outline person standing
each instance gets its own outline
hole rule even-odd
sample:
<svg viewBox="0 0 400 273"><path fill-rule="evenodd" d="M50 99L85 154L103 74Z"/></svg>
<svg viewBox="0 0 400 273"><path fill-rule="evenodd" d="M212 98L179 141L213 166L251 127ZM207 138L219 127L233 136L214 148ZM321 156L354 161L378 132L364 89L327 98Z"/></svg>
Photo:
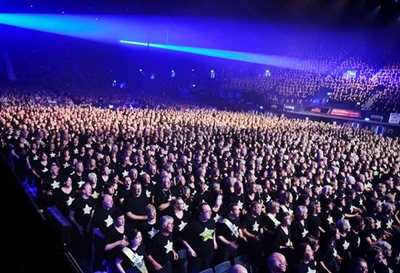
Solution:
<svg viewBox="0 0 400 273"><path fill-rule="evenodd" d="M198 208L199 216L191 220L186 226L183 231L181 241L188 251L188 260L190 272L198 272L205 269L210 268L215 249L217 249L217 246L215 230L215 223L211 218L212 212L210 206L206 203L201 203Z"/></svg>

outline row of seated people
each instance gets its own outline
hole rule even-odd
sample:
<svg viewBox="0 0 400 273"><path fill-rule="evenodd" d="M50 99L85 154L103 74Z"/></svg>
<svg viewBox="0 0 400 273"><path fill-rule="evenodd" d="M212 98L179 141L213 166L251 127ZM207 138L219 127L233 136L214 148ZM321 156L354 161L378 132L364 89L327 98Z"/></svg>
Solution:
<svg viewBox="0 0 400 273"><path fill-rule="evenodd" d="M167 215L174 219L175 231L169 245L144 241L148 267L160 269L159 265L167 260L160 256L150 257L154 250L151 245L168 247L169 257L173 259L174 250L187 249L190 258L190 267L197 271L205 268L229 255L247 254L257 270L262 270L266 256L273 251L281 251L294 268L292 249L301 243L317 246L315 261L306 265L333 272L348 269L352 257L359 256L367 259L371 268L384 267L393 271L399 265L395 259L399 252L396 245L398 238L399 163L398 158L399 140L388 137L375 136L372 132L343 125L260 116L248 114L201 110L187 112L174 109L153 110L147 109L113 111L91 107L46 107L35 105L20 105L3 107L1 114L2 147L10 156L15 170L24 181L28 172L30 184L38 189L37 202L41 206L57 205L74 227L73 245L84 259L99 267L106 247L99 247L94 257L89 250L92 232L105 239L113 222L112 211L122 211L128 229L137 228L144 237L153 233L152 227L147 231L140 226L153 223L154 229L172 227ZM370 251L382 249L382 244L376 241L384 241L392 246L393 256L373 256ZM217 223L234 228L221 237ZM110 207L98 221L93 219L106 204ZM192 220L201 230L190 228L183 232ZM119 239L113 246L127 246ZM346 137L349 133L355 136L350 141ZM199 220L211 226L200 226ZM230 225L236 218L238 223Z"/></svg>

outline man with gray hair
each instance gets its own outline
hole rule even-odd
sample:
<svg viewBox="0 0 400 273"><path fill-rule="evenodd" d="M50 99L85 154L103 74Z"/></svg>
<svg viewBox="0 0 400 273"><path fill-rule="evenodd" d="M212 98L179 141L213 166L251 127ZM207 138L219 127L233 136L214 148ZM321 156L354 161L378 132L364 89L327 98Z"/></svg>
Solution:
<svg viewBox="0 0 400 273"><path fill-rule="evenodd" d="M268 267L271 273L279 273L286 272L287 266L288 265L286 260L285 256L280 253L276 252L275 252L271 254L268 259L267 262Z"/></svg>

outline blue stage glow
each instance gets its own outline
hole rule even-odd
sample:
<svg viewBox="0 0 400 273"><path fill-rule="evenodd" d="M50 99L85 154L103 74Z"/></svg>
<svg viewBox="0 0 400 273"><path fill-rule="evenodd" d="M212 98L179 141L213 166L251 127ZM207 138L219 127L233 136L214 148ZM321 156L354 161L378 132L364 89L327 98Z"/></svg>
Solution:
<svg viewBox="0 0 400 273"><path fill-rule="evenodd" d="M288 68L301 70L305 69L309 69L311 64L306 61L294 58L262 54L243 52L215 49L192 47L173 45L162 44L148 43L132 41L124 40L120 40L120 43L134 45L156 48L175 51L208 56L226 59L255 63Z"/></svg>
<svg viewBox="0 0 400 273"><path fill-rule="evenodd" d="M247 30L232 38L233 29L212 27L213 22L173 18L177 25L176 29L174 24L170 25L171 18L165 17L156 17L97 15L41 14L8 14L2 13L0 17L0 24L73 37L107 43L121 43L181 52L226 59L301 70L309 70L318 65L305 60L275 55L264 54L264 52L252 53L266 46L268 40L250 40L261 36L246 34ZM272 32L267 35L277 35ZM150 43L141 41L153 41ZM223 50L218 48L228 49Z"/></svg>
<svg viewBox="0 0 400 273"><path fill-rule="evenodd" d="M130 17L123 17L104 15L95 15L39 14L14 14L0 13L0 24L28 29L78 38L110 43L118 43L120 37L129 37L141 40L148 40L150 33L161 32L165 26L162 26L162 20L159 20L158 24L153 23L154 18ZM151 38L157 41L162 41L160 37L152 36Z"/></svg>

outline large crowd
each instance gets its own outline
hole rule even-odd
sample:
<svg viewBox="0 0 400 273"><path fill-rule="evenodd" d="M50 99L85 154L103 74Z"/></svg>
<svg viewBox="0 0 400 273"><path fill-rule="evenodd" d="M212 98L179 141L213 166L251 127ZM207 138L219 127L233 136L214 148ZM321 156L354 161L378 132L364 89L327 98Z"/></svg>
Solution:
<svg viewBox="0 0 400 273"><path fill-rule="evenodd" d="M399 218L400 182L400 138L383 137L365 129L331 123L185 107L142 108L132 109L126 108L106 109L87 105L26 103L15 98L12 103L2 106L0 117L2 151L9 159L20 180L37 190L36 201L39 207L55 206L72 225L71 250L82 264L86 264L89 272L183 272L187 265L190 272L199 272L227 260L234 264L239 256L246 259L246 266L251 266L253 272L265 272L268 267L271 272L382 272L395 272L400 270ZM182 251L186 252L187 264L182 259Z"/></svg>

